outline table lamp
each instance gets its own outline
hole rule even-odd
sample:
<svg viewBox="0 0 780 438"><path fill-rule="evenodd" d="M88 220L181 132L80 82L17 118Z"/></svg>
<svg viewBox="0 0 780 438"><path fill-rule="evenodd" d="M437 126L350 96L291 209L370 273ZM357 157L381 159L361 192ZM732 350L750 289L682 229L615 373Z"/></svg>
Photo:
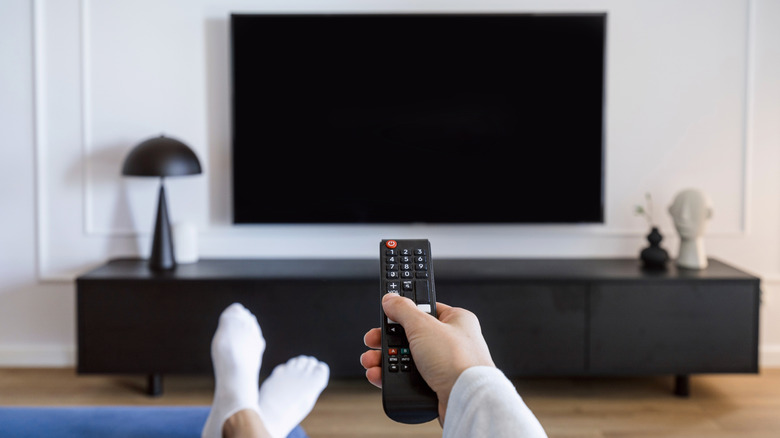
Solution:
<svg viewBox="0 0 780 438"><path fill-rule="evenodd" d="M169 270L175 268L176 264L174 254L172 237L166 203L164 184L165 177L201 174L202 170L198 159L194 152L186 145L177 139L161 136L143 141L134 147L124 160L122 175L129 176L149 176L160 177L160 183L157 212L152 243L152 248L149 263L150 268L156 270Z"/></svg>

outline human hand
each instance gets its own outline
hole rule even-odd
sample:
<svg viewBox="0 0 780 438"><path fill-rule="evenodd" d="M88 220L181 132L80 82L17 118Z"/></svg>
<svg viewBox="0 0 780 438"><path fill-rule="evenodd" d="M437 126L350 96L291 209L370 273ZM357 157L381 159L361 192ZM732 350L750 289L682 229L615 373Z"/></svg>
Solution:
<svg viewBox="0 0 780 438"><path fill-rule="evenodd" d="M443 423L449 396L453 386L462 372L473 366L495 366L490 355L487 345L482 335L478 319L472 312L461 308L454 308L442 303L436 303L438 319L418 309L410 299L389 293L383 297L382 305L386 315L403 326L407 336L414 361L422 377L436 394L439 401L439 421ZM375 328L368 331L364 337L364 344L371 349L361 355L361 363L366 370L367 381L381 388L381 351L376 349L381 348L381 328Z"/></svg>

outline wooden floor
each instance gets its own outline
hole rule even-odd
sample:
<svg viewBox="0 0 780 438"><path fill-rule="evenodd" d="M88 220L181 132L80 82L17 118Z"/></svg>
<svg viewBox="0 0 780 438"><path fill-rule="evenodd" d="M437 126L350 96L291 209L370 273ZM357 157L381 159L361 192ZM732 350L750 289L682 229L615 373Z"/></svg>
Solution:
<svg viewBox="0 0 780 438"><path fill-rule="evenodd" d="M672 377L630 378L590 378L532 379L515 381L518 390L552 438L649 438L722 438L727 437L780 438L780 369L767 369L756 375L726 375L694 376L691 383L691 397L686 399L672 396ZM0 405L210 405L213 383L209 377L165 377L163 396L151 398L143 394L145 379L138 377L77 376L72 369L0 369ZM388 420L381 410L380 391L362 380L331 381L314 410L302 423L311 438L394 437L441 437L441 429L436 422L415 426L400 425Z"/></svg>

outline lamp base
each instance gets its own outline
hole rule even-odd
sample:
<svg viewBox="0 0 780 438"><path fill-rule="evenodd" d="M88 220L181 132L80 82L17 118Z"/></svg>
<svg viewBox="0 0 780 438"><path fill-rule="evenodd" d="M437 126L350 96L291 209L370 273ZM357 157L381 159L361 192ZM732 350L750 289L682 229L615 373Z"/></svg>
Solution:
<svg viewBox="0 0 780 438"><path fill-rule="evenodd" d="M154 270L170 270L176 267L170 223L167 210L167 205L163 181L161 178L158 200L157 214L154 231L151 253L149 261L149 267Z"/></svg>

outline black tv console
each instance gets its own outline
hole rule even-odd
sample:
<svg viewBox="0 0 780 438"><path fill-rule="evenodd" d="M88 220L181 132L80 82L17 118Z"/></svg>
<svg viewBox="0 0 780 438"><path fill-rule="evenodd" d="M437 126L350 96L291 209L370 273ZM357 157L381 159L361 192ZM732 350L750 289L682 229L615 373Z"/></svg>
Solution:
<svg viewBox="0 0 780 438"><path fill-rule="evenodd" d="M478 316L495 362L508 376L675 375L675 393L683 396L689 393L689 375L704 373L758 373L759 278L714 259L704 271L678 269L672 265L664 272L643 271L636 259L436 259L438 301L472 310ZM241 302L258 316L267 345L261 373L266 374L277 364L299 354L313 355L329 364L333 378L359 377L365 374L357 358L365 349L361 338L367 330L379 325L378 261L331 259L307 260L214 259L177 267L175 271L162 273L149 270L144 260L119 258L77 278L78 373L142 374L149 376L149 394L161 394L163 374L184 373L211 373L210 344L221 311L233 302Z"/></svg>

